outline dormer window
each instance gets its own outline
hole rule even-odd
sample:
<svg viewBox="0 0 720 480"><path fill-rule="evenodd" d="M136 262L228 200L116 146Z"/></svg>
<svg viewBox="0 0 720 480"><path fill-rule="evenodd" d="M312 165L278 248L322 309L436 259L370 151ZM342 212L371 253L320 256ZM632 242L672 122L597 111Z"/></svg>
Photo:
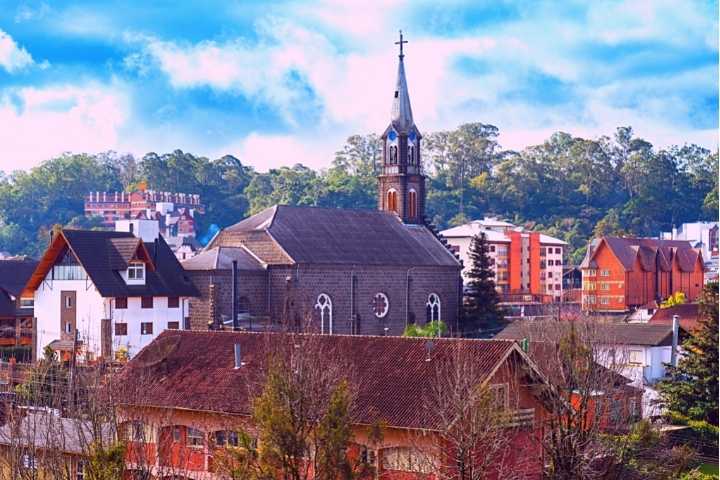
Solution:
<svg viewBox="0 0 720 480"><path fill-rule="evenodd" d="M126 279L128 284L145 284L145 264L141 262L131 262L128 266Z"/></svg>

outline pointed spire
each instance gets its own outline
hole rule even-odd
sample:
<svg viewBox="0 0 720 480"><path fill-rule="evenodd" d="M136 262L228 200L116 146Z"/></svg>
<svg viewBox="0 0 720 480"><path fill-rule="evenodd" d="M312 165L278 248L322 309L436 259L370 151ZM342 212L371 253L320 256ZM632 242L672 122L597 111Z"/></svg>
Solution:
<svg viewBox="0 0 720 480"><path fill-rule="evenodd" d="M403 39L402 31L400 31L400 39L397 43L400 47L398 70L396 86L391 113L391 121L398 133L408 133L414 124L410 102L407 84L404 67L404 63L403 44L408 42Z"/></svg>

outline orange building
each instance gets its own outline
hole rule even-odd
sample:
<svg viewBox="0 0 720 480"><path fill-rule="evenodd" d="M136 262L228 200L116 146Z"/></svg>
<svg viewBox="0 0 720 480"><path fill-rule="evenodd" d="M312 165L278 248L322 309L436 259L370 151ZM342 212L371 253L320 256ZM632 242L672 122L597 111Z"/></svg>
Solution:
<svg viewBox="0 0 720 480"><path fill-rule="evenodd" d="M433 381L443 363L460 355L472 362L480 384L489 386L495 400L511 412L505 467L522 478L540 478L543 466L542 449L539 439L546 411L541 399L545 377L514 341L454 339L432 339L393 337L266 334L261 333L217 331L166 331L127 365L122 374L123 394L127 396L121 411L121 434L129 443L128 463L131 469L147 472L155 477L212 478L227 446L237 446L243 432L254 435L250 419L253 386L262 386L264 367L269 350L303 351L311 340L324 357L319 362L341 362L353 380L352 443L349 455L356 455L376 473L375 478L405 480L436 478L426 455L440 444L437 437L439 416L428 410ZM449 457L449 450L438 454L430 462L440 462ZM382 428L381 440L371 434L372 425Z"/></svg>
<svg viewBox="0 0 720 480"><path fill-rule="evenodd" d="M627 312L640 307L655 308L655 305L675 292L683 292L689 301L693 301L700 296L704 281L704 265L701 252L697 249L692 248L688 241L635 238L602 237L592 241L581 265L582 273L582 307L584 311L615 313Z"/></svg>

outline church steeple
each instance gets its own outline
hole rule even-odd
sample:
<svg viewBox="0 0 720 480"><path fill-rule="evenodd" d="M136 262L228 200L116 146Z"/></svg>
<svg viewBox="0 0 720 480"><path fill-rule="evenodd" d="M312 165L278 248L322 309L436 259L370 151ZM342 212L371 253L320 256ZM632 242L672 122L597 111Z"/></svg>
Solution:
<svg viewBox="0 0 720 480"><path fill-rule="evenodd" d="M425 178L422 172L420 152L420 141L422 137L414 123L405 73L403 46L406 42L400 30L400 40L396 43L400 48L397 77L392 106L390 124L382 135L383 147L383 168L378 178L379 184L379 210L395 212L406 223L424 223L425 189Z"/></svg>

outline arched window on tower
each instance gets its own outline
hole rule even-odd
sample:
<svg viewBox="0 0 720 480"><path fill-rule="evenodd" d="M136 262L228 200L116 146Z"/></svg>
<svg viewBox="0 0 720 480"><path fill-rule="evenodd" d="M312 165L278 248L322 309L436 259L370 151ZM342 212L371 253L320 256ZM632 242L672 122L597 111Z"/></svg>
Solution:
<svg viewBox="0 0 720 480"><path fill-rule="evenodd" d="M408 164L413 165L415 164L415 147L412 145L408 145Z"/></svg>
<svg viewBox="0 0 720 480"><path fill-rule="evenodd" d="M408 215L411 219L417 217L417 194L415 190L411 189L408 193Z"/></svg>
<svg viewBox="0 0 720 480"><path fill-rule="evenodd" d="M393 189L390 189L387 193L387 210L392 211L398 213L397 191Z"/></svg>
<svg viewBox="0 0 720 480"><path fill-rule="evenodd" d="M441 321L441 303L439 295L435 293L430 293L427 300L426 306L427 318L427 322L437 321Z"/></svg>
<svg viewBox="0 0 720 480"><path fill-rule="evenodd" d="M332 309L332 302L328 294L322 293L317 298L315 308L319 310L320 318L320 334L333 334Z"/></svg>
<svg viewBox="0 0 720 480"><path fill-rule="evenodd" d="M399 148L395 145L391 145L389 150L390 154L390 163L393 164L397 164L398 159L397 148Z"/></svg>

